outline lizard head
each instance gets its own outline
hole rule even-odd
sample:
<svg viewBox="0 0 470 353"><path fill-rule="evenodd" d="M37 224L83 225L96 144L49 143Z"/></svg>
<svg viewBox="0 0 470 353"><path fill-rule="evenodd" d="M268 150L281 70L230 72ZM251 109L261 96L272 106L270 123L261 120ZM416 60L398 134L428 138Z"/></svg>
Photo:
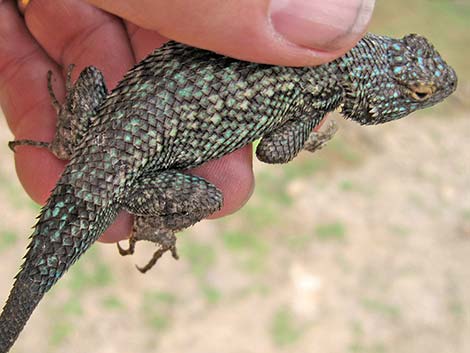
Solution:
<svg viewBox="0 0 470 353"><path fill-rule="evenodd" d="M379 66L371 69L372 74L359 85L365 90L361 97L355 94L355 103L348 102L348 90L346 90L346 100L343 109L346 116L363 124L376 124L399 119L417 110L432 106L441 101L455 91L457 84L457 77L455 71L449 66L426 38L415 34L411 34L399 39L392 39L383 37L365 38L366 46L368 40L373 43L379 41L383 43L383 49Z"/></svg>

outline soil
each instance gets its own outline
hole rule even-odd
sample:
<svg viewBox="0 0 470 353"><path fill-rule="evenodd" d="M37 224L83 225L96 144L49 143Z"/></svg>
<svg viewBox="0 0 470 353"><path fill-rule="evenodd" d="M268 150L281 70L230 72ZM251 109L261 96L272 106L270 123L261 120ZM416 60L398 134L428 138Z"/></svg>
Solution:
<svg viewBox="0 0 470 353"><path fill-rule="evenodd" d="M141 275L132 264L143 264L153 252L152 245L142 244L133 258L121 258L113 245L97 244L46 297L23 332L12 352L127 352L393 352L462 353L470 351L470 200L468 193L470 151L468 141L470 122L468 114L450 114L446 116L420 116L379 127L362 128L350 122L341 123L341 130L334 142L315 156L305 153L287 167L256 164L257 191L244 210L223 220L203 222L181 236L181 260L177 262L167 255L150 274ZM26 245L37 208L24 195L15 177L11 155L5 146L9 137L3 122L0 145L3 162L1 168L0 206L2 214L0 250L3 265L0 269L0 292L6 296ZM270 189L280 187L284 196L274 196Z"/></svg>
<svg viewBox="0 0 470 353"><path fill-rule="evenodd" d="M23 331L12 352L95 352L276 353L280 352L339 353L470 353L470 105L468 23L470 8L466 1L397 0L392 2L378 2L371 31L397 35L416 31L428 36L456 67L460 80L457 94L440 106L393 123L375 127L361 127L351 122L340 121L340 132L328 146L314 155L305 152L286 166L269 166L255 162L257 186L253 197L241 211L222 220L202 222L179 236L180 262L167 255L146 275L140 274L133 265L146 263L155 248L150 244L138 244L137 255L121 259L114 245L96 244L46 296ZM11 137L4 121L0 116L0 256L0 300L6 297L21 262L39 207L29 200L16 179L12 154L5 145Z"/></svg>

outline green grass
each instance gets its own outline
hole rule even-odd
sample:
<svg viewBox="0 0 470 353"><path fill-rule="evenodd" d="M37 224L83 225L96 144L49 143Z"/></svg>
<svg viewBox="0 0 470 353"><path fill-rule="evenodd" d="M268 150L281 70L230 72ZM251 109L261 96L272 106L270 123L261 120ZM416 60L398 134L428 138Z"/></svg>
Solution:
<svg viewBox="0 0 470 353"><path fill-rule="evenodd" d="M83 316L84 311L81 302L77 296L73 295L66 301L54 306L51 311L51 317L55 318L49 322L52 322L51 333L49 339L51 346L58 346L62 344L70 334L72 334L75 328L75 322Z"/></svg>
<svg viewBox="0 0 470 353"><path fill-rule="evenodd" d="M205 282L202 286L202 293L209 304L216 304L220 302L222 298L222 294L221 291L214 287L209 285Z"/></svg>
<svg viewBox="0 0 470 353"><path fill-rule="evenodd" d="M2 252L11 247L17 242L18 238L17 234L12 231L8 230L2 230L4 231L0 231L0 252Z"/></svg>
<svg viewBox="0 0 470 353"><path fill-rule="evenodd" d="M462 216L464 219L465 220L470 220L470 209L466 209L462 211Z"/></svg>
<svg viewBox="0 0 470 353"><path fill-rule="evenodd" d="M243 207L234 217L245 220L243 224L249 225L249 230L258 232L264 229L268 226L274 226L279 224L280 218L279 216L280 212L279 205L270 201L268 198L258 195L258 191L256 191L256 196L251 199L248 204Z"/></svg>
<svg viewBox="0 0 470 353"><path fill-rule="evenodd" d="M407 237L411 235L412 231L411 229L405 226L401 225L391 225L388 227L391 234L394 235L401 237Z"/></svg>
<svg viewBox="0 0 470 353"><path fill-rule="evenodd" d="M266 257L269 251L269 247L266 241L263 240L262 236L240 231L227 231L222 234L222 240L226 249L235 255L241 268L250 273L261 271L264 267Z"/></svg>
<svg viewBox="0 0 470 353"><path fill-rule="evenodd" d="M73 330L75 321L78 317L82 317L84 312L82 304L82 299L85 293L93 289L104 287L112 282L111 272L108 266L101 261L96 250L92 248L71 269L65 278L64 282L60 282L59 285L53 288L52 293L67 287L69 294L68 299L64 302L52 306L52 314L55 318L50 339L51 344L55 346L60 345ZM114 304L108 299L103 299L103 305L109 309Z"/></svg>
<svg viewBox="0 0 470 353"><path fill-rule="evenodd" d="M287 168L291 165L286 165L284 170L264 170L257 174L256 178L257 182L256 187L256 192L263 202L263 207L269 207L270 202L278 205L285 206L291 205L293 201L291 197L287 192L287 181L286 175L288 172Z"/></svg>
<svg viewBox="0 0 470 353"><path fill-rule="evenodd" d="M349 346L349 352L354 353L384 353L388 352L388 350L384 343L376 343L371 345L367 345L360 343L354 343Z"/></svg>
<svg viewBox="0 0 470 353"><path fill-rule="evenodd" d="M313 238L311 235L307 234L290 234L285 236L284 237L283 235L282 240L286 245L289 249L297 252L303 250L301 249L305 249L306 246L312 242Z"/></svg>
<svg viewBox="0 0 470 353"><path fill-rule="evenodd" d="M119 310L125 308L125 306L123 302L117 297L112 295L109 295L101 300L102 305L105 309L110 310Z"/></svg>
<svg viewBox="0 0 470 353"><path fill-rule="evenodd" d="M362 185L358 182L345 179L341 180L338 184L338 189L341 191L351 193L353 192L358 193L364 196L369 197L373 196L374 194L373 186L369 185Z"/></svg>
<svg viewBox="0 0 470 353"><path fill-rule="evenodd" d="M171 324L171 316L173 309L177 303L177 297L173 293L167 292L150 292L148 291L144 293L142 301L141 311L147 325L159 331L167 330Z"/></svg>
<svg viewBox="0 0 470 353"><path fill-rule="evenodd" d="M20 187L18 182L12 180L1 172L0 173L0 190L6 197L9 203L9 205L15 209L27 209L33 207L37 208L37 206L34 202L30 200L26 194Z"/></svg>
<svg viewBox="0 0 470 353"><path fill-rule="evenodd" d="M231 299L237 300L239 301L252 296L260 296L264 298L271 295L273 288L265 283L261 283L261 281L256 281L249 285L236 290L231 293Z"/></svg>
<svg viewBox="0 0 470 353"><path fill-rule="evenodd" d="M272 339L275 344L282 347L284 346L291 345L298 341L302 337L304 333L306 328L296 320L291 310L286 307L282 307L277 310L274 315L271 322L269 330Z"/></svg>
<svg viewBox="0 0 470 353"><path fill-rule="evenodd" d="M52 329L52 333L49 339L52 346L58 346L62 344L66 339L69 336L73 333L74 329L74 325L68 322L60 321L54 323Z"/></svg>
<svg viewBox="0 0 470 353"><path fill-rule="evenodd" d="M204 278L209 270L211 268L215 265L216 261L216 253L212 245L207 244L193 240L191 237L186 237L182 239L181 244L179 248L182 258L189 262L191 271L196 277L200 278Z"/></svg>
<svg viewBox="0 0 470 353"><path fill-rule="evenodd" d="M325 170L330 167L330 161L326 159L319 156L318 153L312 154L308 154L305 152L306 155L301 158L296 159L294 163L286 164L288 165L283 166L283 171L284 175L283 177L286 181L290 181L312 176L312 175Z"/></svg>
<svg viewBox="0 0 470 353"><path fill-rule="evenodd" d="M357 190L358 187L354 184L354 182L348 180L344 180L340 182L339 185L340 190L345 191L352 191Z"/></svg>
<svg viewBox="0 0 470 353"><path fill-rule="evenodd" d="M83 308L81 302L74 297L73 297L67 301L63 304L59 310L62 316L82 316L83 314Z"/></svg>
<svg viewBox="0 0 470 353"><path fill-rule="evenodd" d="M50 316L54 318L49 321L52 323L49 340L51 345L56 346L60 345L74 330L76 321L83 317L83 308L80 299L74 296L73 296L65 302L52 307Z"/></svg>
<svg viewBox="0 0 470 353"><path fill-rule="evenodd" d="M173 293L169 292L151 292L146 294L148 299L154 302L155 303L161 303L167 305L172 305L176 303L177 299L175 295Z"/></svg>
<svg viewBox="0 0 470 353"><path fill-rule="evenodd" d="M200 288L201 293L207 301L207 303L212 304L218 303L222 299L222 294L218 289L213 287L209 282L207 276L208 271L215 266L217 258L216 253L213 246L205 243L195 241L188 237L180 244L180 253L183 259L189 262L190 266L190 270L197 280Z"/></svg>
<svg viewBox="0 0 470 353"><path fill-rule="evenodd" d="M385 344L380 342L370 343L364 343L366 335L363 329L362 323L357 321L356 321L351 324L351 328L352 342L348 347L348 352L353 353L384 353L389 352Z"/></svg>
<svg viewBox="0 0 470 353"><path fill-rule="evenodd" d="M73 293L78 293L91 288L104 287L112 283L113 281L112 273L109 267L101 261L98 252L95 248L91 248L70 270L65 281L70 289Z"/></svg>
<svg viewBox="0 0 470 353"><path fill-rule="evenodd" d="M318 224L315 228L315 234L318 239L323 240L344 240L346 233L346 228L344 224L338 221L337 222Z"/></svg>
<svg viewBox="0 0 470 353"><path fill-rule="evenodd" d="M112 273L109 267L105 264L101 262L97 263L96 262L95 268L93 272L90 276L90 280L92 284L92 285L99 286L105 286L111 283L112 283Z"/></svg>
<svg viewBox="0 0 470 353"><path fill-rule="evenodd" d="M465 300L462 300L462 294L463 294L461 285L458 281L458 279L454 277L454 275L450 273L448 276L447 302L447 309L454 322L459 328L466 325L468 317L470 307L466 306Z"/></svg>
<svg viewBox="0 0 470 353"><path fill-rule="evenodd" d="M355 146L350 143L339 137L333 139L328 145L328 150L329 158L334 159L338 162L341 162L342 164L355 166L359 164L363 161L363 157L361 153L356 150Z"/></svg>
<svg viewBox="0 0 470 353"><path fill-rule="evenodd" d="M262 242L259 236L248 233L236 231L227 231L222 234L222 239L225 246L229 251L234 252L256 252L261 253L265 251L266 244Z"/></svg>
<svg viewBox="0 0 470 353"><path fill-rule="evenodd" d="M385 302L377 299L368 298L364 298L361 303L362 307L368 311L378 314L385 318L394 320L399 319L401 315L399 307Z"/></svg>
<svg viewBox="0 0 470 353"><path fill-rule="evenodd" d="M166 317L163 315L155 313L154 315L150 316L146 319L147 323L156 330L161 331L168 329L170 325L170 320Z"/></svg>
<svg viewBox="0 0 470 353"><path fill-rule="evenodd" d="M454 298L448 303L448 309L450 313L454 318L456 320L460 321L464 321L466 316L466 309L465 305L461 301Z"/></svg>

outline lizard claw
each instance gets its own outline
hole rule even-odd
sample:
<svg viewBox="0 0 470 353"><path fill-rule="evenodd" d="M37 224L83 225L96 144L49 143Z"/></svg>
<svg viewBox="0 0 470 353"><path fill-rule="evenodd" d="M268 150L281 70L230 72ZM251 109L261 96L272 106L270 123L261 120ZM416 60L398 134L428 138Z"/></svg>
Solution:
<svg viewBox="0 0 470 353"><path fill-rule="evenodd" d="M132 236L129 240L129 245L128 249L125 249L120 246L119 242L116 243L118 250L119 254L122 256L131 255L134 253L135 249L135 242L136 242Z"/></svg>
<svg viewBox="0 0 470 353"><path fill-rule="evenodd" d="M140 267L136 265L136 267L141 273L145 273L153 267L162 256L165 252L169 250L171 252L172 256L175 260L178 260L179 258L176 247L174 246L173 246L169 248L159 248L153 255L150 261L145 266L141 267Z"/></svg>

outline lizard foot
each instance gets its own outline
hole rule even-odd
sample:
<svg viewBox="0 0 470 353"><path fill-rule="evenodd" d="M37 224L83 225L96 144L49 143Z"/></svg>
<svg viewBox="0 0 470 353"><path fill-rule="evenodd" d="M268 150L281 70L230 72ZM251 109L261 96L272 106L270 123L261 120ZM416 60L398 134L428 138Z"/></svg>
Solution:
<svg viewBox="0 0 470 353"><path fill-rule="evenodd" d="M118 248L121 254L126 255L134 252L134 242L144 240L152 242L158 247L151 260L143 267L136 267L143 273L153 267L158 260L165 252L170 251L174 259L178 259L176 248L176 238L175 233L192 225L221 208L223 201L222 193L216 187L200 177L183 173L173 170L144 173L129 189L128 196L123 206L128 211L134 215L133 231L129 243L129 249L125 250Z"/></svg>
<svg viewBox="0 0 470 353"><path fill-rule="evenodd" d="M143 240L149 241L155 243L158 248L153 255L150 261L143 267L136 266L140 272L144 273L151 269L165 252L170 251L174 259L179 259L176 247L176 237L173 230L163 227L159 227L160 220L156 217L142 217L136 216L134 222L134 226L129 241L129 247L126 249L122 248L117 242L117 247L120 255L124 256L134 254L136 242Z"/></svg>
<svg viewBox="0 0 470 353"><path fill-rule="evenodd" d="M17 146L31 146L41 148L46 148L53 152L53 143L26 139L16 140L7 142L9 147L14 153ZM52 85L53 73L49 70L47 73L47 87L50 97L52 105L55 109L59 117L61 109L61 105L58 100L54 92ZM66 83L66 88L68 93L72 86L71 80L71 76L74 66L75 65L70 65L67 70Z"/></svg>
<svg viewBox="0 0 470 353"><path fill-rule="evenodd" d="M174 244L168 247L165 247L160 244L159 243L160 248L154 253L151 259L145 266L141 267L140 267L136 265L136 267L141 273L145 273L152 268L166 251L170 251L172 255L172 257L176 260L180 259L179 258L175 244L173 243Z"/></svg>
<svg viewBox="0 0 470 353"><path fill-rule="evenodd" d="M304 149L310 152L315 152L319 150L325 146L328 141L330 141L338 130L338 125L334 120L330 120L326 127L323 131L313 132L310 135L304 146Z"/></svg>
<svg viewBox="0 0 470 353"><path fill-rule="evenodd" d="M103 77L100 71L93 67L88 67L83 70L74 84L72 81L72 72L75 66L69 64L66 75L66 97L63 105L59 102L54 92L52 84L53 76L52 70L47 72L47 87L52 105L55 109L57 114L56 132L51 142L36 141L27 139L11 141L8 145L14 152L17 146L30 146L46 148L58 158L62 160L69 160L76 148L87 133L88 129L97 115L97 110L107 95L107 91Z"/></svg>

